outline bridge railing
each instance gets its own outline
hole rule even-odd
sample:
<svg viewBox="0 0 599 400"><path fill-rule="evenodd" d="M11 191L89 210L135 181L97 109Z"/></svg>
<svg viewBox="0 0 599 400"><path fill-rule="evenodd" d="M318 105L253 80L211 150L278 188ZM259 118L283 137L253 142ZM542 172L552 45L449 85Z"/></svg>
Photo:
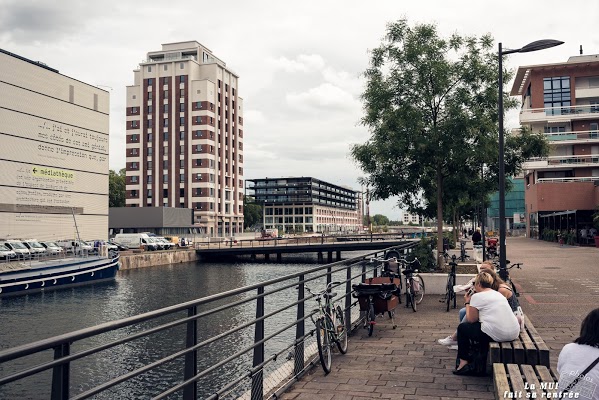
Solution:
<svg viewBox="0 0 599 400"><path fill-rule="evenodd" d="M48 398L53 400L98 398L209 399L239 398L255 400L276 397L308 370L317 360L316 342L310 318L316 305L305 289L321 290L327 282L341 282L335 289L340 295L334 299L344 308L348 328L354 327L359 319L359 312L351 295L353 283L362 282L368 274L377 275L375 264L369 262L369 258L385 253L386 249L362 256L308 269L304 271L172 306L23 345L0 352L0 398ZM113 365L107 370L97 367L116 357L132 357L136 361L134 370L124 370L122 366ZM409 252L415 243L392 247L405 253ZM166 350L165 341L180 343L177 350ZM92 370L94 379L88 378Z"/></svg>
<svg viewBox="0 0 599 400"><path fill-rule="evenodd" d="M376 241L410 239L420 237L413 233L409 234L384 234L362 235L334 236L311 236L293 237L271 238L239 239L239 240L228 238L216 238L221 240L209 242L196 242L193 246L197 249L211 249L260 247L279 246L283 247L287 246L310 245L321 245L326 243L354 241L369 242Z"/></svg>

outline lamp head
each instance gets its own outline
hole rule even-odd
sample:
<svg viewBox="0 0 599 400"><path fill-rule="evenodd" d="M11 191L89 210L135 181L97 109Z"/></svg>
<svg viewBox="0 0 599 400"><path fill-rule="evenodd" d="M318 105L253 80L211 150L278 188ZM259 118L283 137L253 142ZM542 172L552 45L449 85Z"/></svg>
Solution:
<svg viewBox="0 0 599 400"><path fill-rule="evenodd" d="M545 49L557 46L565 43L562 41L550 39L541 39L543 40L538 40L530 43L524 46L518 50L519 53L523 53L536 51Z"/></svg>

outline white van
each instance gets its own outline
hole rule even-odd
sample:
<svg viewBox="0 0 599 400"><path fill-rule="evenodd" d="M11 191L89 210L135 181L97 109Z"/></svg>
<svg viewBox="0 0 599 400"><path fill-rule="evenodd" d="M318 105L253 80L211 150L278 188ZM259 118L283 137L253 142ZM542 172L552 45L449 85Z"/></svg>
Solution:
<svg viewBox="0 0 599 400"><path fill-rule="evenodd" d="M18 258L27 259L31 258L31 254L29 250L24 244L17 240L5 240L7 241L0 242L0 244L2 244L7 247L11 250L15 252Z"/></svg>
<svg viewBox="0 0 599 400"><path fill-rule="evenodd" d="M25 239L27 240L22 240L22 242L29 250L32 255L43 255L47 253L46 248L40 244L37 240L33 239Z"/></svg>
<svg viewBox="0 0 599 400"><path fill-rule="evenodd" d="M59 245L53 242L40 242L41 245L45 247L48 254L55 254L53 255L60 254L61 254L65 251Z"/></svg>
<svg viewBox="0 0 599 400"><path fill-rule="evenodd" d="M17 257L16 253L14 251L9 249L9 248L2 244L0 244L0 259L7 260L11 260Z"/></svg>
<svg viewBox="0 0 599 400"><path fill-rule="evenodd" d="M114 242L124 245L130 248L139 248L141 247L145 250L153 251L154 250L158 250L159 246L155 242L153 238L146 233L118 233L114 238Z"/></svg>
<svg viewBox="0 0 599 400"><path fill-rule="evenodd" d="M86 254L91 254L93 250L93 247L89 245L82 241L72 240L62 240L55 242L55 243L62 247L66 253L79 254L83 253Z"/></svg>

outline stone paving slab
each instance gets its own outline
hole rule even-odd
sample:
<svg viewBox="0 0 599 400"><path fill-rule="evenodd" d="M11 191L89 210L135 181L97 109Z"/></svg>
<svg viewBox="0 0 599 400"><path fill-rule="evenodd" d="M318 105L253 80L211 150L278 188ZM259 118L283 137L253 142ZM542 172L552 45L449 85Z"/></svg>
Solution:
<svg viewBox="0 0 599 400"><path fill-rule="evenodd" d="M444 304L439 302L440 295L427 295L416 313L400 304L396 310L395 320L398 326L394 331L387 316L378 317L373 336L369 338L365 329L359 329L350 336L348 353L344 355L334 353L331 373L325 376L319 364L280 398L287 399L494 399L491 377L459 377L452 374L457 352L437 344L436 340L450 334L458 324L457 310L445 311ZM511 270L511 276L521 290L520 304L550 349L551 364L555 371L559 352L563 346L577 337L583 317L599 305L599 249L588 247L571 247L525 238L511 238L507 239L507 258L513 262L524 262L524 268Z"/></svg>

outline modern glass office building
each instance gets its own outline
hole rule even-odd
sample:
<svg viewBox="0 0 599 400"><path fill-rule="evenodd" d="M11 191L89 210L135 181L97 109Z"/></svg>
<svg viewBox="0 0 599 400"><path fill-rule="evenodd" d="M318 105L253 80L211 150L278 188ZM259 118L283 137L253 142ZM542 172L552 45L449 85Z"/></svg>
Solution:
<svg viewBox="0 0 599 400"><path fill-rule="evenodd" d="M286 178L270 178L246 180L250 194L254 196L257 202L263 204L263 228L268 229L279 229L280 232L289 233L316 232L330 233L339 232L355 232L362 229L362 198L361 193L351 189L329 183L310 177L290 177Z"/></svg>

